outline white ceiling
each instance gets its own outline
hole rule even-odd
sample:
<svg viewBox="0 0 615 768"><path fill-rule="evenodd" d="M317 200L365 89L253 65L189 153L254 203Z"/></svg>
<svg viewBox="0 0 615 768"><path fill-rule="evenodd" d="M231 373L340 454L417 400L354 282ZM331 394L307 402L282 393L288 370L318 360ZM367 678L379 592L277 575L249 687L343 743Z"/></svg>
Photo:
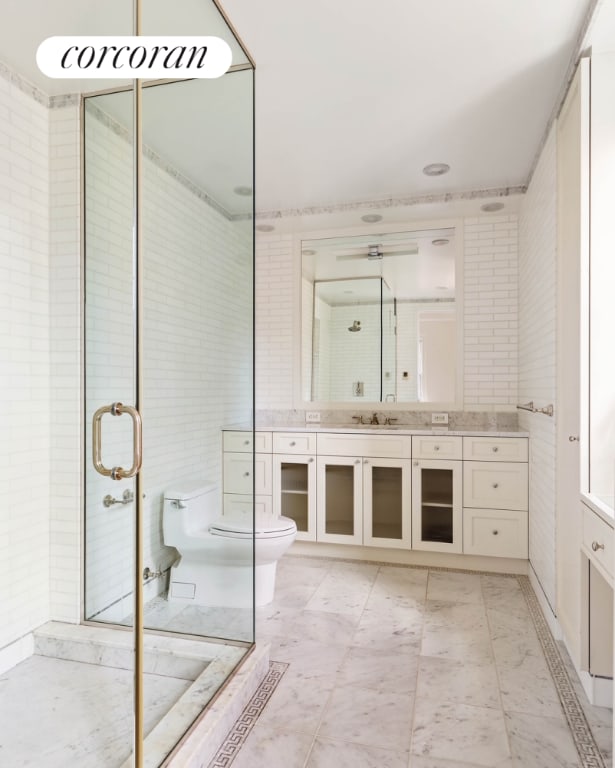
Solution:
<svg viewBox="0 0 615 768"><path fill-rule="evenodd" d="M573 59L587 42L580 35L596 0L381 0L220 0L256 63L256 209L260 212L296 211L313 214L312 207L334 207L329 222L339 224L346 211L369 205L374 201L419 200L414 211L439 215L438 206L446 207L446 193L477 211L476 199L526 185L548 124L563 92ZM49 94L102 88L103 82L52 81L37 72L34 55L39 42L53 34L128 34L132 31L129 0L2 0L3 22L0 32L0 58ZM144 34L219 34L229 39L228 33L212 13L208 0L144 0ZM421 173L424 165L435 162L449 163L451 172L432 179ZM615 0L597 0L611 16ZM235 61L246 59L235 45ZM437 205L427 204L429 195L440 201ZM506 199L514 206L516 197Z"/></svg>

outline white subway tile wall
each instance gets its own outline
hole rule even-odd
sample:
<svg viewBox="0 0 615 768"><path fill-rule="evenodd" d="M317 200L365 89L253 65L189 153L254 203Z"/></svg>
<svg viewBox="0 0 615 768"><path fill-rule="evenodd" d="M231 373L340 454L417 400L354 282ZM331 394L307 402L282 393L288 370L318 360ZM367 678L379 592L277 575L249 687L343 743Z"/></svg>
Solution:
<svg viewBox="0 0 615 768"><path fill-rule="evenodd" d="M552 130L546 142L521 208L519 223L519 288L520 292L519 361L519 402L534 400L537 404L556 403L556 316L557 302L556 279L557 270L556 249L557 236L556 223L556 131ZM556 596L556 566L555 553L556 531L555 504L556 419L519 411L520 426L530 432L531 467L529 492L530 516L530 561L550 605L554 608Z"/></svg>
<svg viewBox="0 0 615 768"><path fill-rule="evenodd" d="M517 216L486 215L464 220L464 405L467 410L491 409L495 406L510 406L517 404L517 359L518 353ZM256 373L257 409L291 409L293 405L293 336L294 298L293 235L256 234Z"/></svg>
<svg viewBox="0 0 615 768"><path fill-rule="evenodd" d="M464 224L464 405L469 409L479 405L483 406L513 404L517 403L517 358L518 354L517 217L492 215L465 219Z"/></svg>
<svg viewBox="0 0 615 768"><path fill-rule="evenodd" d="M81 266L80 243L80 161L79 108L76 103L49 110L50 146L50 188L49 195L51 219L49 292L50 296L50 343L51 365L50 400L51 427L50 532L50 619L78 623L80 614L82 456L81 419L82 406L81 383L81 344L82 340L80 295Z"/></svg>
<svg viewBox="0 0 615 768"><path fill-rule="evenodd" d="M148 158L143 165L144 334L143 353L144 486L146 490L144 506L144 563L155 570L169 566L178 554L162 544L162 506L164 490L214 483L221 489L221 426L251 420L252 365L252 272L251 222L227 219ZM86 141L93 150L87 154L89 224L87 239L88 341L86 386L91 410L116 399L132 402L130 241L131 231L130 145L116 130L89 113L86 122ZM119 483L90 474L91 480L87 487L88 530L87 537L86 597L89 614L104 610L132 590L131 553L131 507L104 508L102 501L107 492L118 498L130 482ZM131 446L129 420L123 438L116 429L117 448ZM113 459L127 467L132 459L115 452ZM112 453L114 443L105 439L105 447Z"/></svg>
<svg viewBox="0 0 615 768"><path fill-rule="evenodd" d="M0 76L0 378L4 404L0 412L0 552L2 575L0 582L0 603L2 614L0 626L0 648L21 637L49 618L50 520L49 491L51 465L50 454L50 431L49 230L49 113L47 108L23 93L17 86Z"/></svg>
<svg viewBox="0 0 615 768"><path fill-rule="evenodd" d="M256 334L255 365L256 409L291 409L293 405L293 349L294 303L295 299L293 261L293 235L262 235L257 232L255 284L256 308L255 330Z"/></svg>
<svg viewBox="0 0 615 768"><path fill-rule="evenodd" d="M28 653L28 633L49 619L77 622L80 618L82 481L86 457L82 456L80 188L79 107L75 98L49 100L10 74L0 78L0 375L6 406L0 416L0 493L0 555L5 566L0 585L0 602L4 618L0 632L0 648L10 646L2 657L10 665ZM220 454L221 424L251 419L252 361L251 222L227 220L151 161L145 165L146 215L151 259L147 271L145 390L148 450L145 560L152 568L167 564L174 553L161 544L161 492L170 485L207 481L221 483ZM92 319L104 324L92 333L99 346L93 351L89 372L91 393L97 394L93 374L101 374L103 399L133 399L128 384L131 362L121 357L111 328L127 333L120 294L130 295L130 283L112 262L123 251L126 223L130 237L130 203L118 185L98 208L90 208L90 223L103 242L88 253L93 276L98 262L101 285L91 291ZM130 552L131 512L122 507L122 524L114 525L115 512L103 508L102 497L108 492L121 496L124 484L101 487L92 482L91 498L96 513L89 524L94 543L89 582L95 609L104 608L131 589L131 582L116 564ZM107 139L92 169L94 187L100 196L119 168L112 152L122 151L130 164L130 148L119 135L107 130ZM125 390L112 394L119 377ZM105 220L93 216L104 210Z"/></svg>

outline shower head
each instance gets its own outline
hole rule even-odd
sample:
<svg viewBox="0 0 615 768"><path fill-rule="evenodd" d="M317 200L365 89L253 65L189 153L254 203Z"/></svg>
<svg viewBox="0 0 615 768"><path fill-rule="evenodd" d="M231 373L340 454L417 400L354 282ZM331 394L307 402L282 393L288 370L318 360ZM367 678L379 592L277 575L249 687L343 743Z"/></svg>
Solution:
<svg viewBox="0 0 615 768"><path fill-rule="evenodd" d="M360 321L356 320L354 320L352 326L348 327L349 332L357 332L361 330L361 325Z"/></svg>

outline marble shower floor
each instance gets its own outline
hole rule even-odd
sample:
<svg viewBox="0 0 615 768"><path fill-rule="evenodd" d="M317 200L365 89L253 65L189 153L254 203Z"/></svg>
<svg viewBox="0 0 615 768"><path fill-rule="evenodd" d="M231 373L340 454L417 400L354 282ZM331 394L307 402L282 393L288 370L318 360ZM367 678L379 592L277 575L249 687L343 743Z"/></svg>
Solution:
<svg viewBox="0 0 615 768"><path fill-rule="evenodd" d="M611 711L590 706L570 669L572 687L584 709L572 713L571 721L587 718L595 735L581 763L549 665L567 666L553 642L547 660L536 629L537 625L544 641L544 619L533 621L523 589L531 589L526 578L328 560L290 555L279 562L274 603L257 611L257 641L271 643L270 658L289 666L240 747L211 762L210 768L230 765L234 768L575 768L611 766Z"/></svg>
<svg viewBox="0 0 615 768"><path fill-rule="evenodd" d="M133 693L132 633L103 626L89 626L49 622L36 630L33 635L34 655L0 675L0 766L11 768L128 768L132 763ZM143 679L145 751L145 765L149 768L160 765L188 728L202 712L246 654L246 647L195 639L147 634L144 638ZM218 742L242 709L222 694L212 705L196 730L208 734ZM230 686L240 701L245 701L245 688L258 670L239 671ZM262 654L254 653L252 667L260 665Z"/></svg>
<svg viewBox="0 0 615 768"><path fill-rule="evenodd" d="M133 673L129 670L35 655L0 677L0 765L9 767L64 768L107 768L121 765L132 752L132 695ZM193 681L154 674L146 674L144 684L145 706L145 733L149 732L174 703L188 690Z"/></svg>

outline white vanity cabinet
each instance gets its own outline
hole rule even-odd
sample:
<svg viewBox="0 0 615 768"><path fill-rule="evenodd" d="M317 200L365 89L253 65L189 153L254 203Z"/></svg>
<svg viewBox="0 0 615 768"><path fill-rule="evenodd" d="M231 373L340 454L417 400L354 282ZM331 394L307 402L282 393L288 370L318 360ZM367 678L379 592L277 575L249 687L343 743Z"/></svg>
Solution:
<svg viewBox="0 0 615 768"><path fill-rule="evenodd" d="M317 540L335 543L347 543L386 547L411 548L411 440L409 436L397 435L353 435L332 433L317 435Z"/></svg>
<svg viewBox="0 0 615 768"><path fill-rule="evenodd" d="M458 436L412 436L412 545L414 549L443 552L462 553L462 438Z"/></svg>
<svg viewBox="0 0 615 768"><path fill-rule="evenodd" d="M273 433L273 509L275 518L280 515L293 519L297 526L297 540L316 541L316 435L312 433Z"/></svg>
<svg viewBox="0 0 615 768"><path fill-rule="evenodd" d="M223 514L235 518L252 519L252 499L254 498L255 508L254 513L257 520L262 516L270 519L272 511L272 432L256 432L237 430L223 431Z"/></svg>
<svg viewBox="0 0 615 768"><path fill-rule="evenodd" d="M528 438L463 437L463 550L464 554L517 558L528 558Z"/></svg>

